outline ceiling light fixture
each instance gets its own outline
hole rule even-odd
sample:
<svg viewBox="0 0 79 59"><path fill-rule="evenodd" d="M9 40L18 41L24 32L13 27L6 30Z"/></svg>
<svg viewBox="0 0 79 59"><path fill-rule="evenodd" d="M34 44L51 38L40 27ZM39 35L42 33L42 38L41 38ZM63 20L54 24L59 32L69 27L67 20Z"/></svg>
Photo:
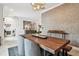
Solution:
<svg viewBox="0 0 79 59"><path fill-rule="evenodd" d="M32 3L32 7L35 11L36 10L44 9L45 8L44 4L45 6L45 3Z"/></svg>

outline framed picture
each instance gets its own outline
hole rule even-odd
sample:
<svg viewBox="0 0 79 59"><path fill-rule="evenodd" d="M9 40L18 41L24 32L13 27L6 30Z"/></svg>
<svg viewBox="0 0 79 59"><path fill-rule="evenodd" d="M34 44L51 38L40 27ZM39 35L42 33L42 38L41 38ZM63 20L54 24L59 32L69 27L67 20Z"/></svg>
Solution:
<svg viewBox="0 0 79 59"><path fill-rule="evenodd" d="M5 24L6 27L10 27L12 25L10 24Z"/></svg>
<svg viewBox="0 0 79 59"><path fill-rule="evenodd" d="M23 29L28 30L35 30L36 23L31 21L23 21Z"/></svg>

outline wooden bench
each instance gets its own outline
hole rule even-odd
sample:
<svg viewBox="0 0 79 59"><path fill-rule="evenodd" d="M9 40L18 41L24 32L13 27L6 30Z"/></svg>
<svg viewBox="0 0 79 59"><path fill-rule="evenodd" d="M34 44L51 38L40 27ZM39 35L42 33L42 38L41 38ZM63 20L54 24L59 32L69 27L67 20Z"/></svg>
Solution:
<svg viewBox="0 0 79 59"><path fill-rule="evenodd" d="M67 56L69 51L71 51L72 47L70 46L66 46L63 48L64 54L65 55Z"/></svg>
<svg viewBox="0 0 79 59"><path fill-rule="evenodd" d="M48 30L48 34L49 33L61 34L63 39L66 39L66 35L70 34L65 32L66 31L60 30ZM63 53L64 51L63 55L68 55L68 52L73 48L70 46L65 46L63 49Z"/></svg>
<svg viewBox="0 0 79 59"><path fill-rule="evenodd" d="M48 33L60 34L62 35L62 39L66 39L66 35L70 34L65 32L66 31L60 30L48 30Z"/></svg>

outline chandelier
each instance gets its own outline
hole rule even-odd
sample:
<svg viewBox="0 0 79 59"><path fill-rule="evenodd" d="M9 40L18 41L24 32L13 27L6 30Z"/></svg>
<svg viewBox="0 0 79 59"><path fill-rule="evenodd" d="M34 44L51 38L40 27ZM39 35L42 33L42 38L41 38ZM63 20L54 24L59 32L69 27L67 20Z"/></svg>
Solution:
<svg viewBox="0 0 79 59"><path fill-rule="evenodd" d="M45 3L32 3L32 8L35 10L44 9L45 7L44 8Z"/></svg>

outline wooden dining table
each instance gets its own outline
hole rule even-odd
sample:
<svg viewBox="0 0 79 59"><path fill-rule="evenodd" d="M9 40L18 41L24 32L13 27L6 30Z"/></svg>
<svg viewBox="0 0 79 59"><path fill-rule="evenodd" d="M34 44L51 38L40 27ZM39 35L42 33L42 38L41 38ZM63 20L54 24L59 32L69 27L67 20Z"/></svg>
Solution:
<svg viewBox="0 0 79 59"><path fill-rule="evenodd" d="M32 41L37 44L42 48L46 50L51 53L56 54L54 55L58 55L59 51L63 49L63 47L67 46L70 42L70 40L66 39L64 40L60 38L53 37L49 36L46 37L48 38L44 38L36 37L31 34L25 34L21 36L27 39Z"/></svg>

